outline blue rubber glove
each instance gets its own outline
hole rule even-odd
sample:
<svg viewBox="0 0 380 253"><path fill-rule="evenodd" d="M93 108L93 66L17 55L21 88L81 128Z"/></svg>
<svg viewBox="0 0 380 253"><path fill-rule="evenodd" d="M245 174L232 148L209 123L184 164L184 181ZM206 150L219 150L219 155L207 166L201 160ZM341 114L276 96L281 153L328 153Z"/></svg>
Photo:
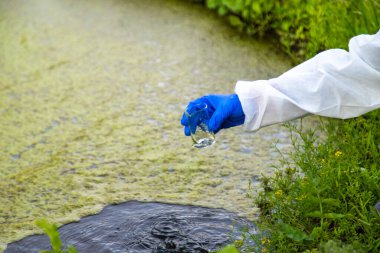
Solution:
<svg viewBox="0 0 380 253"><path fill-rule="evenodd" d="M230 95L208 95L197 99L189 103L186 110L187 112L191 112L194 105L201 103L205 103L209 106L207 106L210 119L208 127L211 132L216 133L220 131L221 129L228 128L244 124L245 117L239 98L235 93ZM190 136L190 131L187 118L184 113L181 120L181 123L184 127L184 132L186 136Z"/></svg>

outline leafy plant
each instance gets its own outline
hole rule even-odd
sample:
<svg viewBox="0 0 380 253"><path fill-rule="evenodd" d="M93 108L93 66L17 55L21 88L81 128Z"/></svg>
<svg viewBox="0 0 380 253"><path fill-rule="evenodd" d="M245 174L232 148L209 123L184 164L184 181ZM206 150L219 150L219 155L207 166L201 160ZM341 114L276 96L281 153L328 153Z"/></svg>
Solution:
<svg viewBox="0 0 380 253"><path fill-rule="evenodd" d="M380 252L380 213L374 207L380 199L380 158L380 133L375 130L380 128L380 111L376 111L355 119L342 121L332 120L322 123L322 132L328 133L326 141L321 142L313 131L303 129L289 123L287 127L291 130L293 145L295 150L289 158L284 158L280 167L273 178L263 177L266 186L259 194L256 200L262 211L260 219L261 228L269 232L275 251L282 252L285 248L294 252L302 252L306 250L319 249L326 253L326 241L334 241L336 247L351 248L357 252Z"/></svg>
<svg viewBox="0 0 380 253"><path fill-rule="evenodd" d="M43 250L39 252L42 253L75 253L77 252L73 246L69 246L68 248L64 248L61 240L60 237L57 226L54 224L49 223L49 222L44 219L40 219L35 222L37 226L41 228L48 236L51 242L52 250Z"/></svg>
<svg viewBox="0 0 380 253"><path fill-rule="evenodd" d="M347 0L327 1L329 0L308 0L310 1L296 0L279 1L271 0L206 0L206 6L211 9L216 10L219 15L226 17L230 24L238 29L252 35L258 35L275 34L283 50L296 62L302 61L306 58L310 58L320 51L331 48L347 48L347 41L354 35L365 33L373 33L377 32L380 26L380 2L376 0L361 0L357 1Z"/></svg>

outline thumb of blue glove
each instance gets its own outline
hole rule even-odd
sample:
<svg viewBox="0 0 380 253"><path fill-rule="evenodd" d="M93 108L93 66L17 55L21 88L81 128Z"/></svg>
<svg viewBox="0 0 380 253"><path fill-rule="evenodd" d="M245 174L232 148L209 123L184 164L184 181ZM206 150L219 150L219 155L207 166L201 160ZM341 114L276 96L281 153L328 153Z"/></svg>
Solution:
<svg viewBox="0 0 380 253"><path fill-rule="evenodd" d="M197 99L189 103L186 110L188 112L192 111L194 106L200 103L206 103L208 112L210 118L208 127L211 132L216 133L220 131L221 129L228 128L244 124L245 117L239 98L235 93L230 95L208 95ZM190 136L189 124L186 116L184 112L180 123L184 126L184 131L186 136Z"/></svg>

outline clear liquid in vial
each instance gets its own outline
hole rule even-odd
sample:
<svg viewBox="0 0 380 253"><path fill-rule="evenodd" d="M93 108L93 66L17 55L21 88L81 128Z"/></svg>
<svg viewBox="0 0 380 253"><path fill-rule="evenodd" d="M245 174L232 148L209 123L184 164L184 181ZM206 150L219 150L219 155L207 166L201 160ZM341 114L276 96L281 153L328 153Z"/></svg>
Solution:
<svg viewBox="0 0 380 253"><path fill-rule="evenodd" d="M198 148L202 148L210 146L215 142L215 137L213 133L208 131L208 130L207 126L203 123L201 123L197 128L194 134L191 135L194 143L193 146L194 147Z"/></svg>

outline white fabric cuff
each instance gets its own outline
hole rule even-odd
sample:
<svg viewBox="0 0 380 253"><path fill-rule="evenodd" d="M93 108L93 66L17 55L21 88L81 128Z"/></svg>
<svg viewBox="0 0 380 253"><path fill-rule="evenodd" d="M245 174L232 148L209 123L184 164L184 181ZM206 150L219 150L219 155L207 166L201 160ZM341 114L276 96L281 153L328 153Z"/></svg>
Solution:
<svg viewBox="0 0 380 253"><path fill-rule="evenodd" d="M270 80L244 81L238 81L235 88L235 93L237 94L242 105L243 111L245 115L244 129L247 131L255 131L262 127L294 119L306 115L307 112L298 107L296 102L277 88L277 79L268 79Z"/></svg>
<svg viewBox="0 0 380 253"><path fill-rule="evenodd" d="M264 114L266 102L266 96L262 93L265 93L265 88L269 86L267 80L258 80L256 81L238 81L235 88L235 93L237 94L242 105L243 111L245 115L244 130L249 131L255 131L260 128L262 119Z"/></svg>

